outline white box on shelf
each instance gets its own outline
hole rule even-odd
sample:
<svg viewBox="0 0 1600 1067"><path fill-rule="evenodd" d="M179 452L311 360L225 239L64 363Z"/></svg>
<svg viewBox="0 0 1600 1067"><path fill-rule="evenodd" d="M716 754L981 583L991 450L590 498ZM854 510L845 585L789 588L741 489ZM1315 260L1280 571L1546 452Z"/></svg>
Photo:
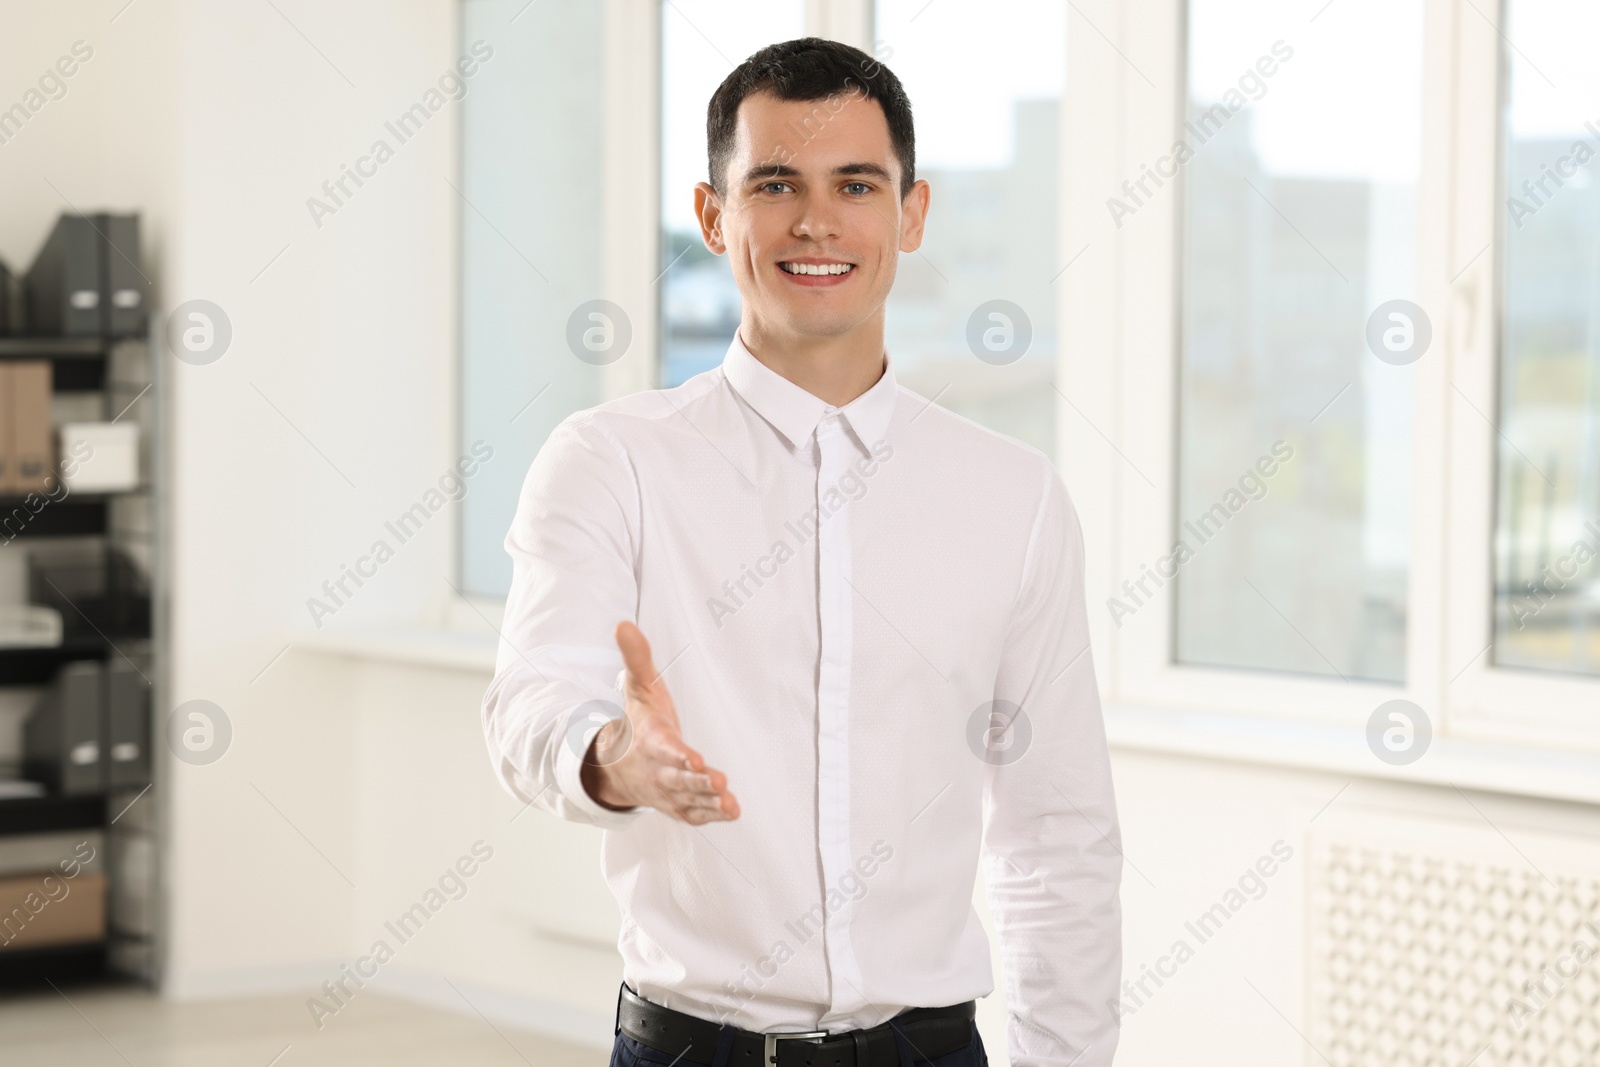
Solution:
<svg viewBox="0 0 1600 1067"><path fill-rule="evenodd" d="M127 490L137 487L139 482L139 426L132 422L76 422L62 424L59 429L62 476L70 490L94 492Z"/></svg>
<svg viewBox="0 0 1600 1067"><path fill-rule="evenodd" d="M56 609L40 604L0 604L0 647L54 647L63 644L63 618Z"/></svg>

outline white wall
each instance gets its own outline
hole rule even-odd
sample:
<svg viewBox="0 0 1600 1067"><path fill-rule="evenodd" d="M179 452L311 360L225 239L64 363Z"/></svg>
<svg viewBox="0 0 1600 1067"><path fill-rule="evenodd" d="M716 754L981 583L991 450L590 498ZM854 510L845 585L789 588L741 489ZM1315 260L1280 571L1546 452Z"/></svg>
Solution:
<svg viewBox="0 0 1600 1067"><path fill-rule="evenodd" d="M353 928L359 897L315 850L346 871L357 865L355 717L340 679L320 665L277 659L294 632L310 628L306 599L383 535L383 523L417 502L453 461L454 255L454 108L449 103L403 145L383 125L418 101L457 57L451 1L242 4L171 0L50 5L15 0L2 8L0 99L8 104L78 38L95 48L61 99L47 104L0 153L0 255L24 268L60 209L134 209L144 213L145 259L160 311L198 297L220 304L233 324L232 348L207 367L166 358L172 661L165 707L200 697L221 705L233 722L232 750L205 768L167 760L161 768L167 831L168 980L174 990L200 990L208 974L298 966L342 953ZM328 624L405 620L435 614L446 595L453 518L439 513ZM305 201L384 136L397 150L336 214L315 225Z"/></svg>
<svg viewBox="0 0 1600 1067"><path fill-rule="evenodd" d="M212 766L169 763L169 981L175 990L201 992L210 973L297 965L341 952L357 917L359 899L346 881L357 862L355 716L337 677L275 657L311 621L305 601L382 536L398 551L329 623L411 620L441 599L450 548L448 517L436 515L414 541L399 546L382 525L418 500L452 461L453 297L453 113L448 105L411 140L399 145L383 124L417 101L455 57L451 3L426 2L254 5L192 3L185 8L178 50L184 69L181 147L172 163L183 170L184 202L171 239L182 251L168 271L169 301L204 298L224 307L234 323L232 350L210 366L173 365L173 702L207 698L233 719L233 749ZM382 136L395 145L395 157L317 228L305 203Z"/></svg>

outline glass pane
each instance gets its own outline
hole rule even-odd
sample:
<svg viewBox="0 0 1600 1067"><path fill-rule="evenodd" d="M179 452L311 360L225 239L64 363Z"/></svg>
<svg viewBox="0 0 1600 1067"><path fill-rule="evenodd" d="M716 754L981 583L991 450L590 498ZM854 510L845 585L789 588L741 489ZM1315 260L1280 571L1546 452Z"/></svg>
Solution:
<svg viewBox="0 0 1600 1067"><path fill-rule="evenodd" d="M1504 241L1496 546L1496 661L1501 665L1600 674L1600 462L1600 182L1596 182L1600 147L1600 71L1591 52L1600 34L1600 11L1591 0L1509 0L1507 14L1509 95L1505 116L1506 217L1501 225Z"/></svg>
<svg viewBox="0 0 1600 1067"><path fill-rule="evenodd" d="M742 303L725 256L714 256L704 245L694 211L694 185L709 180L706 133L707 109L712 94L732 70L752 53L767 45L804 36L804 4L799 0L772 0L759 4L728 0L673 0L662 7L663 71L662 127L663 219L662 260L662 383L669 388L721 363L739 323Z"/></svg>
<svg viewBox="0 0 1600 1067"><path fill-rule="evenodd" d="M601 291L599 183L573 180L574 175L597 175L601 167L602 4L527 4L527 0L465 0L461 10L463 42L489 42L494 54L472 78L462 103L461 164L461 455L480 439L494 449L493 458L474 472L462 503L460 572L464 591L487 596L504 597L510 586L511 563L503 548L526 471L551 429L569 413L601 401L601 369L575 357L566 340L568 318L580 303L596 298Z"/></svg>
<svg viewBox="0 0 1600 1067"><path fill-rule="evenodd" d="M1150 163L1153 174L1179 174L1186 193L1181 240L1182 291L1177 525L1173 555L1147 563L1153 573L1177 580L1175 658L1187 663L1389 681L1403 680L1410 532L1412 366L1428 330L1420 313L1389 302L1415 300L1416 189L1421 111L1422 0L1344 0L1332 5L1261 0L1190 0L1187 121L1176 133L1180 149ZM1124 227L1146 223L1136 208L1173 190L1139 174L1124 190ZM1369 339L1369 323L1377 323L1378 348Z"/></svg>
<svg viewBox="0 0 1600 1067"><path fill-rule="evenodd" d="M1054 455L1055 369L1057 350L1056 279L1076 249L1063 252L1057 238L1059 111L1064 88L1068 5L1055 0L991 0L980 5L912 0L877 0L875 54L902 80L916 117L916 174L931 184L930 212L921 250L902 256L887 307L886 342L901 383L952 410Z"/></svg>

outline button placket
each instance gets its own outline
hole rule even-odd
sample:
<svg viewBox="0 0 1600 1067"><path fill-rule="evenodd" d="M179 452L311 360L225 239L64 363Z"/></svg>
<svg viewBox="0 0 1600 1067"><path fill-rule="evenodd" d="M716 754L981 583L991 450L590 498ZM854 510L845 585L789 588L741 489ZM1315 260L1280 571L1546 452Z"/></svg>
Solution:
<svg viewBox="0 0 1600 1067"><path fill-rule="evenodd" d="M837 411L830 410L817 424L819 463L817 483L818 531L818 588L821 657L818 687L818 830L824 880L825 947L830 973L831 1008L818 1022L824 1028L865 1006L861 991L864 987L850 937L853 901L829 914L825 898L852 867L850 823L849 704L853 634L853 603L849 516L842 497L829 513L829 488L835 488L852 460L852 446L840 423Z"/></svg>

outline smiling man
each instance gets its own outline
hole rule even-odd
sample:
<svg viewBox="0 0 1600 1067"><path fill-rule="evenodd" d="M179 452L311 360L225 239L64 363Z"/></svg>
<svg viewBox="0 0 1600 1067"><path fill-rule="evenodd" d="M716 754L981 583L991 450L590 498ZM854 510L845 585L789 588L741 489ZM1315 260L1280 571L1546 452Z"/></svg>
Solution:
<svg viewBox="0 0 1600 1067"><path fill-rule="evenodd" d="M884 341L885 306L900 255L918 250L931 203L928 182L916 179L911 105L894 74L860 50L810 37L763 48L728 75L708 105L709 179L693 190L706 247L728 257L744 309L723 364L673 389L645 391L575 413L557 426L531 467L505 545L515 564L495 676L482 707L495 772L514 796L563 818L603 828L602 871L623 915L613 1065L972 1067L988 1062L974 1021L976 1000L994 990L989 943L972 901L980 855L1000 944L1013 1067L1109 1065L1118 1037L1120 833L1084 613L1082 532L1060 477L1042 452L955 415L897 384Z"/></svg>

